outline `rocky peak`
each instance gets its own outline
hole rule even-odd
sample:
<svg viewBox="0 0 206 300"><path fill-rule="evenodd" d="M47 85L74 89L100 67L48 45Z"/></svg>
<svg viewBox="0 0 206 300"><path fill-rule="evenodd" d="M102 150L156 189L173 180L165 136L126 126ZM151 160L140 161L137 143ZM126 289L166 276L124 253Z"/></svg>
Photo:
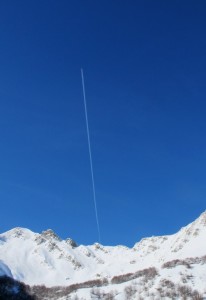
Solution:
<svg viewBox="0 0 206 300"><path fill-rule="evenodd" d="M78 246L78 245L73 239L69 238L68 238L65 240L67 244L71 246L73 248L79 247Z"/></svg>
<svg viewBox="0 0 206 300"><path fill-rule="evenodd" d="M17 228L12 229L1 235L2 236L6 239L11 238L22 238L26 239L31 237L31 235L35 234L28 229L19 227L15 227Z"/></svg>
<svg viewBox="0 0 206 300"><path fill-rule="evenodd" d="M20 237L24 235L24 229L19 227L14 228L11 232L10 232L13 237Z"/></svg>
<svg viewBox="0 0 206 300"><path fill-rule="evenodd" d="M41 235L45 238L50 240L53 239L60 241L61 241L60 237L52 230L51 229L47 229L47 230L42 232Z"/></svg>

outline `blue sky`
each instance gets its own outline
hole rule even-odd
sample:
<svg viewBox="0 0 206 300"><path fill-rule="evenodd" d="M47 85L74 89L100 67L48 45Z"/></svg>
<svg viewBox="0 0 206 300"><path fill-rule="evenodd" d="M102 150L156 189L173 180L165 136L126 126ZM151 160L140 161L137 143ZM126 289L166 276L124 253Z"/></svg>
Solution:
<svg viewBox="0 0 206 300"><path fill-rule="evenodd" d="M72 237L79 243L90 244L98 239L94 210L81 82L80 67L84 69L98 210L102 244L123 244L131 246L142 237L173 233L194 219L205 209L206 193L206 138L206 88L205 84L206 68L206 17L206 1L80 1L44 1L13 0L0 2L0 166L1 232L17 226L26 227L38 232L51 228L63 238Z"/></svg>

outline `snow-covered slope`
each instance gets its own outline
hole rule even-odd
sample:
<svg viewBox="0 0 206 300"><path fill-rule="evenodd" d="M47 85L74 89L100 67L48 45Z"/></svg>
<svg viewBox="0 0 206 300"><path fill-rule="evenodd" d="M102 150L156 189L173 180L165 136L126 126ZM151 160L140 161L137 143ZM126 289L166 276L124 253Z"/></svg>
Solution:
<svg viewBox="0 0 206 300"><path fill-rule="evenodd" d="M147 268L154 267L158 274L157 278L153 286L157 290L160 283L164 278L170 278L174 284L178 284L182 279L182 274L187 277L190 287L197 287L203 294L204 290L203 280L206 283L206 266L204 257L206 254L206 211L199 218L173 235L168 236L152 237L143 239L132 248L128 248L124 246L108 247L110 246L103 246L97 243L89 246L77 245L72 239L62 240L50 229L39 234L23 228L16 228L0 235L0 276L4 274L18 280L30 285L44 284L49 287L58 285L67 286L72 284L95 280L104 278L107 282L107 290L110 283L119 285L117 290L125 289L125 285L130 281L132 282L143 275L135 277L139 271ZM125 277L126 280L121 281L121 285L114 280L114 277L119 278L127 273L136 274L129 277ZM83 293L86 295L88 291L82 290L78 293ZM124 299L117 295L115 299ZM90 299L91 295L85 299Z"/></svg>

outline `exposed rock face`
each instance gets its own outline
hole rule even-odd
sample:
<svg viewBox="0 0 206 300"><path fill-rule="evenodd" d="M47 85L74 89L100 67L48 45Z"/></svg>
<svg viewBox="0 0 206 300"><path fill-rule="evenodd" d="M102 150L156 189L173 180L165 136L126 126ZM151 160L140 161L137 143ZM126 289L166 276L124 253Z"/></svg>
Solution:
<svg viewBox="0 0 206 300"><path fill-rule="evenodd" d="M77 243L72 239L70 238L68 238L65 240L67 244L71 246L73 248L74 248L78 247Z"/></svg>
<svg viewBox="0 0 206 300"><path fill-rule="evenodd" d="M45 231L43 231L41 235L43 235L41 236L47 238L45 239L56 240L61 241L60 237L53 231L53 230L49 229Z"/></svg>

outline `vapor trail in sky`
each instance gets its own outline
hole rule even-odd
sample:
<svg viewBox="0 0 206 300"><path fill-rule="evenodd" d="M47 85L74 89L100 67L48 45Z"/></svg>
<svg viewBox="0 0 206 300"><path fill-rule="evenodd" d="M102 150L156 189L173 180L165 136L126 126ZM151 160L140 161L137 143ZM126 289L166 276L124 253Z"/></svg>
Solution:
<svg viewBox="0 0 206 300"><path fill-rule="evenodd" d="M90 163L91 173L92 181L93 197L95 213L97 226L99 242L100 242L101 238L100 237L100 230L98 214L97 207L96 194L94 176L93 167L93 163L91 147L90 138L90 134L88 122L87 105L86 100L85 87L84 78L83 69L81 69L82 85L84 102L85 114L86 124L87 132L88 144Z"/></svg>

